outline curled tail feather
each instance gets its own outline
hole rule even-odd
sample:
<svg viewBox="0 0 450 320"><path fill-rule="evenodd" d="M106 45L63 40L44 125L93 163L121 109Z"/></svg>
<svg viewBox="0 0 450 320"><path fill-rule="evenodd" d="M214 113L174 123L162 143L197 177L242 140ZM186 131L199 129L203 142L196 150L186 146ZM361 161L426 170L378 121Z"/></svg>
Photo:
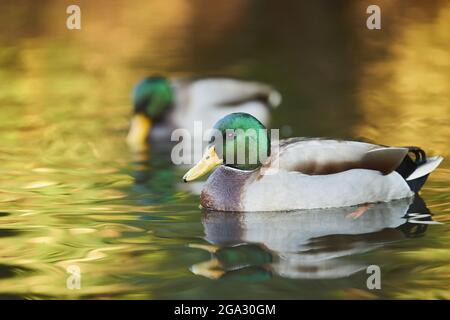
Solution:
<svg viewBox="0 0 450 320"><path fill-rule="evenodd" d="M400 165L396 170L401 176L405 179L412 191L417 193L422 187L426 181L430 173L436 169L442 161L444 157L438 156L427 158L426 153L421 148L415 147L408 147L408 153ZM413 159L410 155L414 155Z"/></svg>

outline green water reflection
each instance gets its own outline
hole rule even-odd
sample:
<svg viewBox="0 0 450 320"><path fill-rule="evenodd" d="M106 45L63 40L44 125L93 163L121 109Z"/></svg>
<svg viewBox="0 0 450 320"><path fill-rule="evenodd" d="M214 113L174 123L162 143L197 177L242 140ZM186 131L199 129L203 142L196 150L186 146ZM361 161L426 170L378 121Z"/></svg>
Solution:
<svg viewBox="0 0 450 320"><path fill-rule="evenodd" d="M272 229L261 215L254 219L201 212L197 197L178 185L184 170L172 167L168 153L154 146L148 156L131 155L124 142L130 113L129 93L134 81L152 72L180 76L222 74L270 82L284 94L283 105L273 115L272 127L286 128L282 132L305 136L359 137L391 145L419 145L432 154L449 157L450 119L449 2L382 2L383 30L374 32L365 28L365 9L370 2L295 1L283 4L273 1L222 1L210 6L209 1L122 1L78 1L82 10L82 31L70 31L65 28L66 4L60 1L2 1L0 8L0 111L0 298L445 298L449 299L450 162L446 159L428 181L421 195L436 224L386 223L392 215L408 211L409 203L379 208L380 221L366 217L347 219L348 212L325 213L317 219L317 212L265 217L276 226ZM382 266L382 290L367 291L365 266L375 264ZM68 290L66 266L77 264L82 272L81 290ZM278 237L286 224L291 238ZM308 252L320 253L311 262Z"/></svg>

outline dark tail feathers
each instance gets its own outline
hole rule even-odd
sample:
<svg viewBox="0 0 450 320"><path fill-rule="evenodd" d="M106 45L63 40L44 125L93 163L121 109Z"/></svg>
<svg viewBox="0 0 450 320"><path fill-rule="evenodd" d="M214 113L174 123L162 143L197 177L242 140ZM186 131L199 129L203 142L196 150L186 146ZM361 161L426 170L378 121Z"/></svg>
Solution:
<svg viewBox="0 0 450 320"><path fill-rule="evenodd" d="M418 147L411 146L407 147L409 151L400 165L396 170L405 180L421 165L427 162L427 159L425 151ZM406 181L412 191L416 193L420 190L425 183L428 177L428 174L413 180ZM414 155L413 159L410 155Z"/></svg>

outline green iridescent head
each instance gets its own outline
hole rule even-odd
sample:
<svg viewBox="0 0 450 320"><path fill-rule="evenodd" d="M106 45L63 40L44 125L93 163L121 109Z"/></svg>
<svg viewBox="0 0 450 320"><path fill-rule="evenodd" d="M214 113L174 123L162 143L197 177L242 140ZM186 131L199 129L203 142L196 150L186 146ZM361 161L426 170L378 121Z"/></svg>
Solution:
<svg viewBox="0 0 450 320"><path fill-rule="evenodd" d="M222 142L217 144L217 140L213 142L218 156L223 159L223 163L228 166L238 169L245 170L253 170L261 166L263 161L270 155L270 139L267 130L261 122L251 115L247 113L232 113L222 118L215 124L214 129L218 130L222 137Z"/></svg>
<svg viewBox="0 0 450 320"><path fill-rule="evenodd" d="M134 106L134 112L148 116L154 121L155 121L162 117L169 109L173 102L173 91L169 81L162 77L149 77L140 81L134 88L132 97Z"/></svg>
<svg viewBox="0 0 450 320"><path fill-rule="evenodd" d="M220 164L241 170L253 170L259 168L270 155L270 138L268 132L262 123L250 114L244 113L233 113L224 117L217 122L214 127L213 137L209 146L200 162L188 171L183 178L185 182L194 180L210 171Z"/></svg>

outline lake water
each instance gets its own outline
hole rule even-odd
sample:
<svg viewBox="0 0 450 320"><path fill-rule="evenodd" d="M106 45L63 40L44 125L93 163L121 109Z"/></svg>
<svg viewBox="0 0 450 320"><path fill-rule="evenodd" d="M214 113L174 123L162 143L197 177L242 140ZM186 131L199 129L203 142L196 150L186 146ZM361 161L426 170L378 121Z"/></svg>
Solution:
<svg viewBox="0 0 450 320"><path fill-rule="evenodd" d="M66 30L66 4L59 1L1 1L0 19L0 298L194 299L199 298L310 298L367 299L450 298L450 230L450 165L449 156L450 126L450 5L448 1L395 3L381 2L383 29L370 31L365 26L367 2L298 1L284 4L273 1L192 1L79 2L82 13L82 30ZM130 89L137 80L153 72L172 76L227 75L270 82L283 93L283 105L273 113L272 128L280 128L284 136L327 136L341 138L360 138L390 145L419 145L431 155L441 155L447 158L431 176L414 204L404 201L376 205L359 217L352 208L293 212L282 214L228 214L201 211L198 197L180 183L185 169L172 166L169 153L154 145L146 155L133 155L124 143L130 114ZM381 269L381 290L369 290L366 285L368 265L378 265ZM77 266L81 273L81 289L67 288L68 266Z"/></svg>

